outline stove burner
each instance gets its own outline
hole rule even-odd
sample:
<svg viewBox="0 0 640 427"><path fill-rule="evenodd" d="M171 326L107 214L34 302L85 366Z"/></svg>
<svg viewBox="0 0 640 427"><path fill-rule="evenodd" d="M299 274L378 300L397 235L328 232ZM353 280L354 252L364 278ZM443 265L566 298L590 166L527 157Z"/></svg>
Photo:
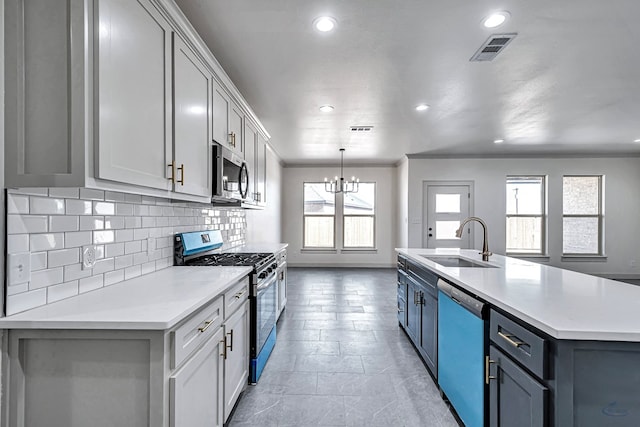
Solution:
<svg viewBox="0 0 640 427"><path fill-rule="evenodd" d="M193 266L254 266L257 270L261 264L273 257L273 255L269 253L223 253L219 254L215 254L205 255L186 261L184 265Z"/></svg>

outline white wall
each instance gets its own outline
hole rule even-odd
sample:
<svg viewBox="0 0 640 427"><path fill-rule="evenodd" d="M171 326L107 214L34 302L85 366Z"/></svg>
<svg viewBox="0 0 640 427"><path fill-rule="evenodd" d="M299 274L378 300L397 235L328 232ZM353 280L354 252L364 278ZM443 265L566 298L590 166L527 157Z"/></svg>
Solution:
<svg viewBox="0 0 640 427"><path fill-rule="evenodd" d="M395 266L395 255L394 246L396 241L397 227L397 199L396 168L392 166L378 167L346 167L346 176L356 175L362 182L376 182L376 251L355 252L351 251L317 252L307 252L302 250L303 234L303 182L321 182L325 176L334 176L337 168L331 167L289 167L285 166L283 170L283 207L282 214L283 240L289 244L288 251L288 263L292 266L348 266L371 267L388 267Z"/></svg>
<svg viewBox="0 0 640 427"><path fill-rule="evenodd" d="M474 214L487 222L489 233L489 249L495 253L505 254L505 208L506 198L505 181L506 175L533 174L548 176L548 230L549 264L563 268L612 277L634 277L640 274L640 223L637 216L640 211L640 158L503 158L499 159L409 159L409 223L407 239L409 247L420 247L422 243L422 195L423 181L443 180L456 181L473 181L475 190ZM601 174L605 176L605 215L604 220L606 261L570 262L561 260L562 244L562 176L572 174ZM475 227L475 247L479 248L482 242L481 227ZM632 260L636 262L636 267L629 266Z"/></svg>
<svg viewBox="0 0 640 427"><path fill-rule="evenodd" d="M281 220L282 208L282 173L283 169L277 156L271 149L267 149L267 174L266 193L267 207L263 210L249 210L246 212L247 224L246 237L247 243L278 243L282 242Z"/></svg>
<svg viewBox="0 0 640 427"><path fill-rule="evenodd" d="M397 236L396 247L408 247L408 217L409 195L409 162L407 157L403 157L403 158L396 168L397 178Z"/></svg>

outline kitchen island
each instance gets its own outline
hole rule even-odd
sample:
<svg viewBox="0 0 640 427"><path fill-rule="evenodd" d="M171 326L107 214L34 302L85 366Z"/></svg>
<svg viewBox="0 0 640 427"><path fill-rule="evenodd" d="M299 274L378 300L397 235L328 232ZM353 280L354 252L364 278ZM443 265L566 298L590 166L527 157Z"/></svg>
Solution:
<svg viewBox="0 0 640 427"><path fill-rule="evenodd" d="M399 255L398 305L399 321L437 378L437 365L424 356L429 348L439 344L438 335L444 329L437 324L438 314L425 312L442 306L442 292L429 292L429 284L441 279L486 303L484 338L486 359L481 361L485 391L485 425L519 425L560 426L640 426L640 375L637 368L640 360L640 287L495 254L485 263L476 250L397 248ZM425 319L437 319L427 322L427 329L435 331L430 344L423 341L430 334L422 332ZM439 301L427 304L430 293ZM423 280L431 275L435 276L433 280ZM449 266L455 262L464 266Z"/></svg>
<svg viewBox="0 0 640 427"><path fill-rule="evenodd" d="M249 350L249 267L171 267L110 286L0 319L0 328L5 330L3 348L3 426L77 425L110 426L116 425L139 426L223 425L248 382Z"/></svg>

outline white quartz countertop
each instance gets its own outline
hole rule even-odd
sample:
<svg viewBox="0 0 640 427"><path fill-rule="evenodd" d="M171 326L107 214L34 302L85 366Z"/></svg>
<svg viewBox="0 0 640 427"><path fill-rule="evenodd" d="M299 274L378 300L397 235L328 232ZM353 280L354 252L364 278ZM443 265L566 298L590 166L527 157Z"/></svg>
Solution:
<svg viewBox="0 0 640 427"><path fill-rule="evenodd" d="M620 282L540 264L493 254L488 263L498 268L474 268L444 267L422 256L456 255L482 263L478 250L398 248L397 252L426 267L442 277L557 339L620 341L640 342L640 286Z"/></svg>
<svg viewBox="0 0 640 427"><path fill-rule="evenodd" d="M170 329L192 313L208 303L251 272L252 267L187 267L181 266L168 268L50 304L0 319L0 329L106 329L129 330L163 330Z"/></svg>
<svg viewBox="0 0 640 427"><path fill-rule="evenodd" d="M223 252L248 253L277 253L289 246L288 243L256 243L232 248Z"/></svg>

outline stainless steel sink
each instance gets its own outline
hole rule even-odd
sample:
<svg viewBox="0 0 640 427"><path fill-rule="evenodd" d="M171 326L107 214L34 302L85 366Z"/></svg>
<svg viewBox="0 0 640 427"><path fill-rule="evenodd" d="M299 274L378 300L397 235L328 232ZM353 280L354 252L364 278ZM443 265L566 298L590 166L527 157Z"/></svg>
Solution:
<svg viewBox="0 0 640 427"><path fill-rule="evenodd" d="M479 263L455 256L433 256L421 255L421 256L442 266L447 267L475 268L495 268L495 266L487 264L483 264Z"/></svg>

